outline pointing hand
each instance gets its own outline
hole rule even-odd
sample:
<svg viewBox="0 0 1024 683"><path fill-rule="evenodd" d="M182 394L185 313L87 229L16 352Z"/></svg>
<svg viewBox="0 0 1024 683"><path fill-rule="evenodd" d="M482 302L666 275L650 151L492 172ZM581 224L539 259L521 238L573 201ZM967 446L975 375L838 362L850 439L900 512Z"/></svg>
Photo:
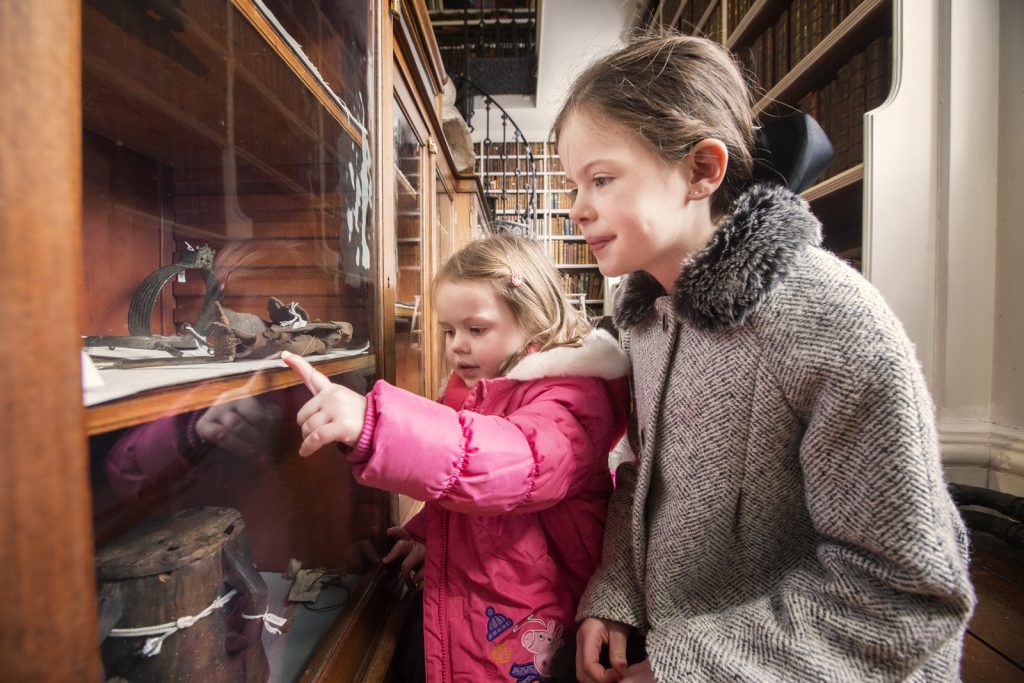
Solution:
<svg viewBox="0 0 1024 683"><path fill-rule="evenodd" d="M303 381L313 396L298 412L297 421L302 430L303 441L298 454L308 456L329 443L338 442L351 446L356 443L361 433L366 413L366 399L352 390L332 382L300 356L289 352L283 352L281 358Z"/></svg>

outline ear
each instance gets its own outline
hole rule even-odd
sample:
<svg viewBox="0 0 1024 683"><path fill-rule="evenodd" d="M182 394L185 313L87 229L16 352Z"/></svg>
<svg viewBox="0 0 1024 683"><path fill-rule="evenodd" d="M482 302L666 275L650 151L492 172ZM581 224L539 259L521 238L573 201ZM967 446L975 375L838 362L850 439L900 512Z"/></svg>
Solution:
<svg viewBox="0 0 1024 683"><path fill-rule="evenodd" d="M727 167L729 155L726 146L721 140L714 138L706 138L694 144L689 153L689 165L691 193L701 198L711 194L722 184Z"/></svg>

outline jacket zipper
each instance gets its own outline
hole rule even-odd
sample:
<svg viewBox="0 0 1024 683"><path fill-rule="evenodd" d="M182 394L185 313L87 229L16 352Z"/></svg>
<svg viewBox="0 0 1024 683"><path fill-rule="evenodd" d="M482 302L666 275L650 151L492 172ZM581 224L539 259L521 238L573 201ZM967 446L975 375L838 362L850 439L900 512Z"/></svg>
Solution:
<svg viewBox="0 0 1024 683"><path fill-rule="evenodd" d="M442 537L440 567L438 587L438 602L439 628L441 652L442 681L449 681L449 676L448 619L447 614L448 610L446 593L447 577L447 549L448 539L449 511L442 509Z"/></svg>

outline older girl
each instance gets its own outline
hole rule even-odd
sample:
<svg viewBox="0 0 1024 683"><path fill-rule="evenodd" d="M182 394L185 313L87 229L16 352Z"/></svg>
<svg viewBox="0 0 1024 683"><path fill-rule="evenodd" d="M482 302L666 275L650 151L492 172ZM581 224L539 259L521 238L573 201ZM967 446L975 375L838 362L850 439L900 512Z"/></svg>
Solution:
<svg viewBox="0 0 1024 683"><path fill-rule="evenodd" d="M643 37L589 67L577 80L555 124L559 154L576 194L570 217L579 226L606 276L626 275L614 312L632 360L637 462L620 466L608 517L604 558L579 607L577 674L582 681L668 681L957 680L962 638L975 599L967 576L965 531L944 486L930 399L912 345L878 292L857 273L821 247L821 227L802 199L780 186L751 184L753 120L745 81L725 48L699 37ZM624 650L630 634L646 636L646 659L629 665ZM598 659L605 643L612 662L607 670Z"/></svg>

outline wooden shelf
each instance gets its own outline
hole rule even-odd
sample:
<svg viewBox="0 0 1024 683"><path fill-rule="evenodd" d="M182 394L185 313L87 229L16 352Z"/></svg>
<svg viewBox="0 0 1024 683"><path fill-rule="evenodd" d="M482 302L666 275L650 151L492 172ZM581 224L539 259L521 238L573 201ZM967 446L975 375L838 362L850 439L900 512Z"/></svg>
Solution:
<svg viewBox="0 0 1024 683"><path fill-rule="evenodd" d="M728 49L735 52L739 47L743 47L770 26L775 20L784 7L789 4L789 0L757 0L746 13L735 29L729 33L725 44Z"/></svg>
<svg viewBox="0 0 1024 683"><path fill-rule="evenodd" d="M571 245L574 253L582 257L581 248L585 248L585 238L577 233L562 234L563 220L569 216L572 208L550 207L552 201L565 201L569 194L564 182L565 175L556 154L538 153L535 158L544 161L543 170L538 172L539 185L537 189L538 205L535 210L537 238L549 252L558 251L558 255L551 253L547 254L556 268L569 278L593 280L595 275L600 276L598 263L557 263L554 259L569 257L558 245ZM605 300L599 299L586 299L585 304L591 309L603 312ZM496 216L517 216L523 212L512 208L502 208L495 211ZM477 145L480 154L476 164L485 166L492 157L485 154L483 148ZM508 189L508 195L514 204L515 197L525 195L527 191ZM513 174L496 171L488 174L496 181ZM542 143L541 149L554 151L554 147L549 143ZM500 152L495 146L491 151ZM575 275L581 272L586 275Z"/></svg>
<svg viewBox="0 0 1024 683"><path fill-rule="evenodd" d="M836 28L817 45L777 83L755 106L755 115L784 109L786 105L795 106L802 95L826 82L837 70L839 66L866 44L864 37L880 21L885 18L883 10L891 0L863 0Z"/></svg>
<svg viewBox="0 0 1024 683"><path fill-rule="evenodd" d="M187 12L181 14L184 29L175 35L177 53L168 46L163 53L142 41L127 41L125 30L114 24L98 10L85 8L82 26L92 37L85 41L82 65L83 89L91 95L82 103L85 127L153 158L176 167L188 167L200 159L218 159L227 148L255 167L269 169L310 163L308 159L288 157L302 151L305 146L276 143L283 137L269 133L276 125L314 141L322 139L318 130L324 123L315 106L307 108L302 118L282 98L304 98L311 104L316 101L358 145L363 135L340 107L317 87L281 78L270 70L289 71L292 52L275 36L265 44L259 42L260 27L243 20L235 38L241 45L230 51L223 38L209 33ZM252 102L261 102L266 106L235 109L231 128L224 122L227 92ZM279 92L267 83L289 83L288 92ZM153 72L165 73L165 78L152 79ZM133 52L127 58L124 51L130 47ZM198 4L194 10L202 16L202 9ZM264 23L252 15L248 19Z"/></svg>
<svg viewBox="0 0 1024 683"><path fill-rule="evenodd" d="M408 195L418 196L418 192L416 189L397 165L395 167L395 176L399 184L405 191Z"/></svg>
<svg viewBox="0 0 1024 683"><path fill-rule="evenodd" d="M302 380L289 368L273 368L263 372L232 376L156 389L129 397L92 406L86 410L86 432L90 436L151 421L159 418L209 407L227 391L245 389L245 395L258 395L300 384ZM360 371L373 373L376 369L376 358L372 353L358 356L331 360L313 364L319 371L328 376Z"/></svg>
<svg viewBox="0 0 1024 683"><path fill-rule="evenodd" d="M698 32L703 32L704 28L714 11L721 12L721 0L713 0L704 11L703 15L699 19L696 24L695 30Z"/></svg>
<svg viewBox="0 0 1024 683"><path fill-rule="evenodd" d="M813 202L827 197L863 180L864 174L864 163L860 163L805 190L801 195L806 201Z"/></svg>

